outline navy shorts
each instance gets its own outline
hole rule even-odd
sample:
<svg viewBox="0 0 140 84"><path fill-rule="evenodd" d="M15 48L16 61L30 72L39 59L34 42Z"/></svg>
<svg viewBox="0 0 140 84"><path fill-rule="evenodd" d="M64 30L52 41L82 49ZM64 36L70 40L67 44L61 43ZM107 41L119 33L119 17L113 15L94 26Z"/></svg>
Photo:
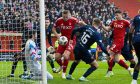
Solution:
<svg viewBox="0 0 140 84"><path fill-rule="evenodd" d="M133 44L133 45L135 49L136 54L139 62L140 62L140 42L137 42Z"/></svg>
<svg viewBox="0 0 140 84"><path fill-rule="evenodd" d="M121 53L122 55L125 59L126 60L130 60L134 59L132 52L132 50L131 52L128 44L124 44L124 48L123 46Z"/></svg>
<svg viewBox="0 0 140 84"><path fill-rule="evenodd" d="M83 60L83 61L87 63L85 64L89 64L93 62L94 60L94 58L88 50L89 49L87 49L83 47L79 44L76 44L75 48L74 49L74 54L75 60Z"/></svg>

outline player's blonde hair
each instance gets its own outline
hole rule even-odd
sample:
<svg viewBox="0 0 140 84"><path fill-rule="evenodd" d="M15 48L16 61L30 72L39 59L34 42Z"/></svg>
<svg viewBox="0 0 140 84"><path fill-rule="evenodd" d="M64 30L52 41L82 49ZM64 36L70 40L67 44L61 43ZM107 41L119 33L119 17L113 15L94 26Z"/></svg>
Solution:
<svg viewBox="0 0 140 84"><path fill-rule="evenodd" d="M101 21L99 18L93 18L92 25L97 24L95 25L100 25Z"/></svg>
<svg viewBox="0 0 140 84"><path fill-rule="evenodd" d="M68 10L64 10L63 9L62 14L70 14L70 11Z"/></svg>
<svg viewBox="0 0 140 84"><path fill-rule="evenodd" d="M70 18L71 16L71 14L69 10L63 10L62 12L62 16L64 14L65 16L65 14L69 16Z"/></svg>

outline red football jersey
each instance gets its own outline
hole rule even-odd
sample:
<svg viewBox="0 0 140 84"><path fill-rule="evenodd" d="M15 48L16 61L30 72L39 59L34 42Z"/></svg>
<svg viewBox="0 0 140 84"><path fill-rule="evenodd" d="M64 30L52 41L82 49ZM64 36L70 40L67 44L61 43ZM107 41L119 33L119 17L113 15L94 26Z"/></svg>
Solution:
<svg viewBox="0 0 140 84"><path fill-rule="evenodd" d="M126 20L116 20L112 21L112 23L110 25L111 28L113 28L113 40L122 39L122 42L124 40L125 36L126 28L129 28L130 24L130 22Z"/></svg>
<svg viewBox="0 0 140 84"><path fill-rule="evenodd" d="M62 36L66 36L68 39L69 40L72 32L75 26L78 22L78 19L73 17L70 18L66 21L64 21L62 17L61 17L57 19L54 25L55 28L59 28L61 32L61 33Z"/></svg>

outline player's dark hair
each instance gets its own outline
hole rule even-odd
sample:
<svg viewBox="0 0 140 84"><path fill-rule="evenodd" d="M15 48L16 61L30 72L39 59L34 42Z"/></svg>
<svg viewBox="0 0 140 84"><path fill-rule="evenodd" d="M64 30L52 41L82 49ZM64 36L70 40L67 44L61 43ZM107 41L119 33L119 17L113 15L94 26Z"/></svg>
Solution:
<svg viewBox="0 0 140 84"><path fill-rule="evenodd" d="M122 13L122 11L121 10L117 10L116 9L115 14L118 13Z"/></svg>
<svg viewBox="0 0 140 84"><path fill-rule="evenodd" d="M94 18L93 20L93 24L94 23L98 25L102 22L101 21L99 18Z"/></svg>
<svg viewBox="0 0 140 84"><path fill-rule="evenodd" d="M49 17L45 17L45 20L50 20Z"/></svg>
<svg viewBox="0 0 140 84"><path fill-rule="evenodd" d="M69 14L71 12L69 10L66 10L62 11L62 14Z"/></svg>
<svg viewBox="0 0 140 84"><path fill-rule="evenodd" d="M28 33L28 38L32 38L32 36L36 34L36 31L34 30L29 30Z"/></svg>

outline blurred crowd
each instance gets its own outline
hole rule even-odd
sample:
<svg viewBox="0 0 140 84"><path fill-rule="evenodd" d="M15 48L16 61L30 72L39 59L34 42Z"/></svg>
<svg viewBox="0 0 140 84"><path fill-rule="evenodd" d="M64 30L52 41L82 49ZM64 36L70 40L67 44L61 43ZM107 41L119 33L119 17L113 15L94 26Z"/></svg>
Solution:
<svg viewBox="0 0 140 84"><path fill-rule="evenodd" d="M39 4L38 0L0 0L0 25L1 31L14 31L14 32L16 31L21 32L27 29L33 29L31 28L37 29L37 28L39 25L39 6L38 2Z"/></svg>
<svg viewBox="0 0 140 84"><path fill-rule="evenodd" d="M87 24L91 24L93 19L93 18L97 17L101 19L105 24L108 24L113 18L114 20L114 12L117 8L118 9L114 4L115 3L111 3L107 1L109 0L46 0L46 16L48 16L51 20L53 23L59 16L60 18L61 12L62 10L66 9L70 10L70 11L72 15L72 16L76 17L81 20L85 21ZM124 11L123 15L125 16L123 17L129 19L127 12Z"/></svg>
<svg viewBox="0 0 140 84"><path fill-rule="evenodd" d="M46 18L49 18L52 24L55 22L58 17L61 17L61 11L63 11L65 9L70 10L71 14L75 17L86 22L88 24L92 24L92 22L93 18L97 17L100 18L107 26L114 18L114 12L117 8L118 9L113 3L108 2L108 0L45 0L45 12ZM30 29L34 29L39 30L39 0L0 0L0 31L5 31L20 32L24 32L29 30ZM126 19L130 19L127 12L124 11L123 13L123 17ZM108 34L107 33L102 33L105 41L107 36L108 38ZM101 32L103 32L102 29Z"/></svg>

